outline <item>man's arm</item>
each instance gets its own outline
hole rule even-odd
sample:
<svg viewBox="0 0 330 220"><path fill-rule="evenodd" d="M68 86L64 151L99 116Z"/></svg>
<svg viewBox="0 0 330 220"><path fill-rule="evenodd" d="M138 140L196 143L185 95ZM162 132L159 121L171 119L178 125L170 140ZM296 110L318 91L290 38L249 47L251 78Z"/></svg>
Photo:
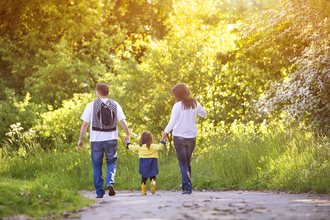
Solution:
<svg viewBox="0 0 330 220"><path fill-rule="evenodd" d="M128 127L127 123L125 119L122 119L120 122L120 124L123 130L125 131L126 135L124 139L124 144L125 144L130 141L130 136Z"/></svg>
<svg viewBox="0 0 330 220"><path fill-rule="evenodd" d="M78 144L77 148L80 152L81 149L79 148L82 147L83 142L83 138L88 128L89 123L84 121L83 121L80 132Z"/></svg>

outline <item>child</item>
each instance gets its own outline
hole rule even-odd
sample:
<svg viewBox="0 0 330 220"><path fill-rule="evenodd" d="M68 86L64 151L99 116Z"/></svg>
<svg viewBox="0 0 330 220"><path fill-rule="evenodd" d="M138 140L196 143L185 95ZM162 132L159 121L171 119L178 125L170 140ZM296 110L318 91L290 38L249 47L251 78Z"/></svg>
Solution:
<svg viewBox="0 0 330 220"><path fill-rule="evenodd" d="M161 150L166 143L167 142L161 141L161 144L154 144L152 134L148 131L144 131L142 134L138 144L133 144L127 143L127 149L129 149L133 151L138 151L140 160L139 165L139 172L142 177L141 186L142 191L142 195L147 195L146 190L146 184L149 177L150 179L150 183L151 193L154 194L155 192L156 179L156 175L159 173L157 160L158 156L158 150Z"/></svg>

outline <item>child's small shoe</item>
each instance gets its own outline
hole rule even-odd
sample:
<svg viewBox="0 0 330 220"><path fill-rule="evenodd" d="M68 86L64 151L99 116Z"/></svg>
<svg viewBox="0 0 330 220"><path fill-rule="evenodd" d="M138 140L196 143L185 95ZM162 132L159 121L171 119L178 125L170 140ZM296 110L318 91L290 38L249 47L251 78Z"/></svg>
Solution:
<svg viewBox="0 0 330 220"><path fill-rule="evenodd" d="M147 195L146 188L146 186L143 182L141 185L142 195Z"/></svg>
<svg viewBox="0 0 330 220"><path fill-rule="evenodd" d="M155 187L156 183L157 182L153 179L150 184L151 192L153 194L156 192Z"/></svg>

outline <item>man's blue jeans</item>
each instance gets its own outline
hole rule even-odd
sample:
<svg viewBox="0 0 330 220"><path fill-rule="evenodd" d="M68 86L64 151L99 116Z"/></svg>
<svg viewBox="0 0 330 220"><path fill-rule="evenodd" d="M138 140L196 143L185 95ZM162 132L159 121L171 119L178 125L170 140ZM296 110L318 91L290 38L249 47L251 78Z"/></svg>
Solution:
<svg viewBox="0 0 330 220"><path fill-rule="evenodd" d="M103 158L105 155L107 166L107 172L105 185L107 186L111 185L115 183L114 179L116 171L117 161L117 140L108 140L110 141L92 142L91 143L91 157L93 164L93 174L94 184L96 191L97 196L102 196L105 194L105 190L103 188L104 181L102 169L103 162Z"/></svg>
<svg viewBox="0 0 330 220"><path fill-rule="evenodd" d="M179 162L182 178L182 187L183 191L191 191L193 187L191 180L191 159L192 153L195 147L196 142L196 138L186 138L174 136L173 140L177 155L177 157Z"/></svg>

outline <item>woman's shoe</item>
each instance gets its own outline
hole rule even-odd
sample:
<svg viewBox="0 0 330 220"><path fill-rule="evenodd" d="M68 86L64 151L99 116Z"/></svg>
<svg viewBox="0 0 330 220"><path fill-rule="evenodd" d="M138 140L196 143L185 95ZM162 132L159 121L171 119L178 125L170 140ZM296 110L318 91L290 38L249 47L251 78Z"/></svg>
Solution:
<svg viewBox="0 0 330 220"><path fill-rule="evenodd" d="M146 186L143 182L141 185L142 195L147 195L146 188Z"/></svg>
<svg viewBox="0 0 330 220"><path fill-rule="evenodd" d="M156 192L155 187L156 183L157 182L153 179L150 184L151 192L153 194Z"/></svg>

